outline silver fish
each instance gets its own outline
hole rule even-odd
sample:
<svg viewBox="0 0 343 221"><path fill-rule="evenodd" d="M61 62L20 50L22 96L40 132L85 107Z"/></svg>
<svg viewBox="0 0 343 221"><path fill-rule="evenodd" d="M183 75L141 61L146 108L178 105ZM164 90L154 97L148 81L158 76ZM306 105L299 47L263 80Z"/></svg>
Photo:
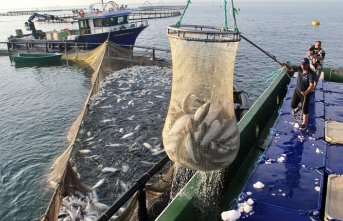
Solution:
<svg viewBox="0 0 343 221"><path fill-rule="evenodd" d="M210 102L206 102L206 103L199 107L195 113L194 115L194 119L195 125L197 125L201 123L205 118L209 111L210 106Z"/></svg>
<svg viewBox="0 0 343 221"><path fill-rule="evenodd" d="M132 136L134 133L135 132L131 132L131 133L126 134L121 137L121 139L125 139Z"/></svg>
<svg viewBox="0 0 343 221"><path fill-rule="evenodd" d="M106 179L102 179L98 181L92 188L93 189L95 189L99 187L104 184L105 180Z"/></svg>
<svg viewBox="0 0 343 221"><path fill-rule="evenodd" d="M87 149L83 149L78 151L82 154L87 154L91 153L91 150Z"/></svg>
<svg viewBox="0 0 343 221"><path fill-rule="evenodd" d="M192 125L192 115L190 114L186 114L188 115L184 115L177 119L170 130L169 133L170 136L178 134L184 132L186 127Z"/></svg>
<svg viewBox="0 0 343 221"><path fill-rule="evenodd" d="M207 146L211 141L215 140L220 133L222 128L220 123L219 120L216 120L212 122L205 135L200 144L202 146Z"/></svg>
<svg viewBox="0 0 343 221"><path fill-rule="evenodd" d="M106 167L102 169L101 172L104 173L114 173L120 170L112 167Z"/></svg>
<svg viewBox="0 0 343 221"><path fill-rule="evenodd" d="M144 144L142 145L148 149L152 149L152 146L148 143L144 142L146 143L142 143Z"/></svg>

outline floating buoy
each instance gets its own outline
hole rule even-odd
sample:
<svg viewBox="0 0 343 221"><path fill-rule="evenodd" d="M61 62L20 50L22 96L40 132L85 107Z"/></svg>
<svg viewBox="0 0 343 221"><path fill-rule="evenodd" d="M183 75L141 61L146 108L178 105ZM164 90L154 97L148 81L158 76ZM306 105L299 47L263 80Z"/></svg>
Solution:
<svg viewBox="0 0 343 221"><path fill-rule="evenodd" d="M319 26L320 25L320 21L316 20L315 20L313 21L312 22L312 26Z"/></svg>

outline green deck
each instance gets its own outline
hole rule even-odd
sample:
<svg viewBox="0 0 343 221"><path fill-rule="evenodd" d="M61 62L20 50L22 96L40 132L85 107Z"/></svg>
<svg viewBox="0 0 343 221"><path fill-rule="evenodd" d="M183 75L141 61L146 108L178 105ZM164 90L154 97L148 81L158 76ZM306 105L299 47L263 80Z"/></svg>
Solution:
<svg viewBox="0 0 343 221"><path fill-rule="evenodd" d="M237 197L248 177L257 159L263 151L259 147L261 142L267 138L270 126L274 122L277 111L287 91L287 86L291 80L284 69L280 73L244 116L238 124L241 140L240 149L236 159L226 170L225 176L228 181L224 187L224 192L221 199L218 199L220 208L221 207L228 209L229 207L228 203ZM156 220L159 221L198 221L204 219L198 216L199 211L194 204L197 189L201 186L201 176L199 172L197 172L182 190ZM208 220L219 220L220 215L218 211L210 211L211 215L205 219Z"/></svg>

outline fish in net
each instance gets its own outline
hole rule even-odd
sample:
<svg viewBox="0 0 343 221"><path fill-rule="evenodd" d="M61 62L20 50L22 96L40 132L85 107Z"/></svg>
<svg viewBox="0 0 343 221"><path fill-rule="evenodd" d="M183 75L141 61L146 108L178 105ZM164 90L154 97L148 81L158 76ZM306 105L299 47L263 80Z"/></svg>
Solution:
<svg viewBox="0 0 343 221"><path fill-rule="evenodd" d="M171 97L167 116L162 133L165 150L171 160L180 165L193 170L208 171L216 170L227 166L232 163L238 153L240 140L234 109L233 90L233 78L235 58L240 38L238 33L233 31L224 31L218 28L193 26L188 25L179 27L171 26L168 30L168 35L172 53L172 65L173 73Z"/></svg>

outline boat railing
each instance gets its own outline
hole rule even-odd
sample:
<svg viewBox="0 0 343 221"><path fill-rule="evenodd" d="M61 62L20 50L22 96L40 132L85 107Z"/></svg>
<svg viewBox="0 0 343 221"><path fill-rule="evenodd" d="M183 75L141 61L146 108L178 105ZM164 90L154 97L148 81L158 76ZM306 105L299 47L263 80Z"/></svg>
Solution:
<svg viewBox="0 0 343 221"><path fill-rule="evenodd" d="M87 50L91 47L92 48L99 46L102 43L88 43L60 41L46 41L36 42L27 41L23 42L0 42L0 55L7 55L15 53L19 51L21 52L24 51L28 53L45 52L47 53L52 52L68 53L71 49L83 50ZM142 56L149 56L152 61L163 60L167 61L170 55L170 49L161 48L155 47L151 47L136 45L119 45L119 46L130 49L129 52L129 59L133 59L135 55Z"/></svg>
<svg viewBox="0 0 343 221"><path fill-rule="evenodd" d="M140 178L136 180L134 185L128 190L117 200L112 204L108 210L101 214L97 221L107 221L123 206L137 193L138 208L137 213L139 221L148 221L148 214L146 202L146 197L147 197L146 193L145 186L154 175L158 172L162 170L162 169L170 160L167 155L163 159L158 162L154 164L152 168L141 176Z"/></svg>

